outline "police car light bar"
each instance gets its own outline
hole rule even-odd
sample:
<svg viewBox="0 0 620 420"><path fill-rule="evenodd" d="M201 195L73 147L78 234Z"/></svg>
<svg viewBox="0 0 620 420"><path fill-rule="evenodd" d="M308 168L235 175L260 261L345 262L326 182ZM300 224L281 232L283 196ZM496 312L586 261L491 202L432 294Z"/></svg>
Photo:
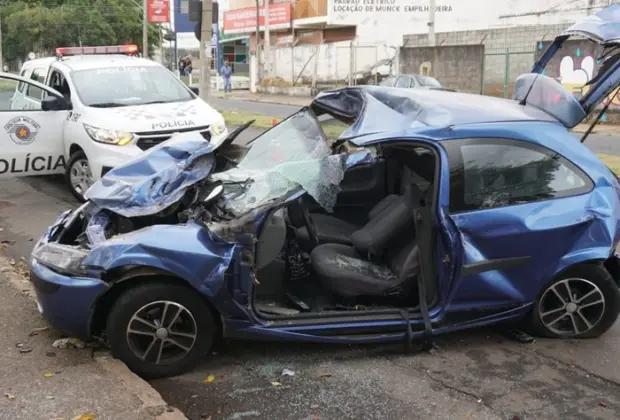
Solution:
<svg viewBox="0 0 620 420"><path fill-rule="evenodd" d="M105 46L83 47L70 47L56 48L56 53L58 57L78 55L94 55L117 54L138 55L138 45L118 45L116 46Z"/></svg>

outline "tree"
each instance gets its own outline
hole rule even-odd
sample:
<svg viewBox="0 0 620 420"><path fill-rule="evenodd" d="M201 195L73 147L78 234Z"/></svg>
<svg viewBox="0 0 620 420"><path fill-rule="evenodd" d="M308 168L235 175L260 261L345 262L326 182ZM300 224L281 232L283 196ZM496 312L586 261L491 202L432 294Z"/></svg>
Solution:
<svg viewBox="0 0 620 420"><path fill-rule="evenodd" d="M46 55L52 55L55 48L62 46L74 46L85 45L94 46L133 43L141 46L142 34L142 10L131 0L30 0L12 1L0 0L0 15L2 22L4 60L11 61L25 58L29 52L33 51ZM149 25L149 55L153 54L154 48L158 41L159 31L155 25Z"/></svg>

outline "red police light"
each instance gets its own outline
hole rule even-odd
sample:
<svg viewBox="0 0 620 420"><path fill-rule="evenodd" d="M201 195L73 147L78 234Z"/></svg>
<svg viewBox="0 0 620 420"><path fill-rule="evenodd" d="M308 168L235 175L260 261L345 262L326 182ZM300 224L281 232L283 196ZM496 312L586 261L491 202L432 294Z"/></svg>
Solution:
<svg viewBox="0 0 620 420"><path fill-rule="evenodd" d="M137 55L139 50L137 45L133 44L128 45L106 46L82 47L68 47L56 48L56 53L59 57L79 55L95 55L116 54Z"/></svg>

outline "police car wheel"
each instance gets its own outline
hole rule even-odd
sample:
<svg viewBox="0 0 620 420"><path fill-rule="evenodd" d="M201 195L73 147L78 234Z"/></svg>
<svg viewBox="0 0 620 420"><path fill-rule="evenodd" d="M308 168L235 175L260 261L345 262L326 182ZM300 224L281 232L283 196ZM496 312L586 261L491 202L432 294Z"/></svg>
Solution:
<svg viewBox="0 0 620 420"><path fill-rule="evenodd" d="M93 183L93 178L90 170L90 166L87 157L83 151L79 151L70 156L66 172L66 180L70 190L73 195L78 201L82 202L86 201L83 196L86 191Z"/></svg>

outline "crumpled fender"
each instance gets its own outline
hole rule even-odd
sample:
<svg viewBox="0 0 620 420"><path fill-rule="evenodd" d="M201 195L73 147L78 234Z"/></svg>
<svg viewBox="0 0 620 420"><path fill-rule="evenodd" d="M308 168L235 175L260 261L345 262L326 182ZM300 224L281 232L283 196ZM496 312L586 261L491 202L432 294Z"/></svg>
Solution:
<svg viewBox="0 0 620 420"><path fill-rule="evenodd" d="M195 222L189 222L185 225L155 225L115 237L94 248L84 260L83 265L90 269L106 271L127 266L142 266L158 268L174 274L183 279L202 293L211 297L218 295L224 286L224 275L232 259L235 244L227 242L213 234L204 226Z"/></svg>

